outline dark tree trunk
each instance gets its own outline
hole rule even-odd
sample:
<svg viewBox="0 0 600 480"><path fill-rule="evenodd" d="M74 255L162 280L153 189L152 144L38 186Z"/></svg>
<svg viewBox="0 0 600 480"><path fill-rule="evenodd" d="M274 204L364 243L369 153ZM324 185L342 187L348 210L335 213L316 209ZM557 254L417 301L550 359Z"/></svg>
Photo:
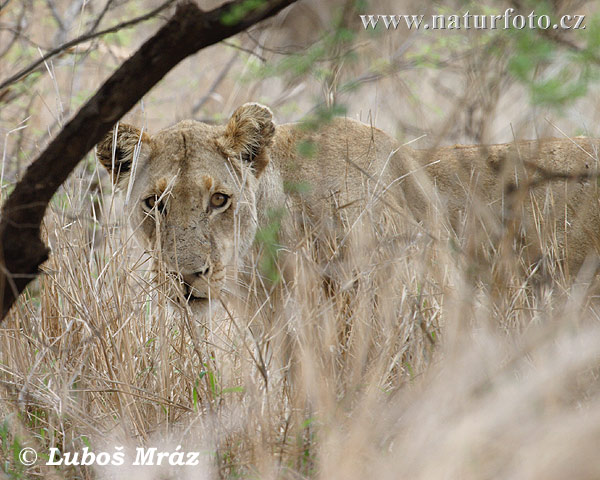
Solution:
<svg viewBox="0 0 600 480"><path fill-rule="evenodd" d="M48 258L49 250L40 238L40 227L47 207L53 195L79 162L122 116L126 113L161 79L182 60L202 49L238 33L260 21L273 15L296 0L276 0L266 1L258 8L248 13L236 24L227 24L222 21L223 16L245 2L241 0L227 3L212 11L203 12L192 2L181 2L172 18L111 76L29 167L3 206L0 222L0 291L2 306L0 320L4 318L16 299L29 283L38 275L40 265Z"/></svg>

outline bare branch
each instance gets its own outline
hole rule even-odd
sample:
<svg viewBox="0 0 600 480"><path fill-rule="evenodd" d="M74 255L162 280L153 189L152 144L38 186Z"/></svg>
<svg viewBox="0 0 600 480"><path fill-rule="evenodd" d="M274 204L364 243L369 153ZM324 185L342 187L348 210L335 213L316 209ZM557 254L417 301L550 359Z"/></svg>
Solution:
<svg viewBox="0 0 600 480"><path fill-rule="evenodd" d="M43 56L38 60L34 62L0 84L0 91L30 74L50 59L58 54L75 46L95 38L103 36L135 25L150 19L173 4L177 0L167 0L157 8L143 15L98 32L92 33L87 33L61 45L55 48Z"/></svg>
<svg viewBox="0 0 600 480"><path fill-rule="evenodd" d="M98 16L94 21L94 22L90 28L87 33L90 34L94 32L99 25L106 14L110 8L114 0L107 0L105 5L103 9Z"/></svg>
<svg viewBox="0 0 600 480"><path fill-rule="evenodd" d="M53 0L46 0L46 2L51 13L58 25L59 29L59 30L64 32L66 29L64 22L62 18L59 13Z"/></svg>
<svg viewBox="0 0 600 480"><path fill-rule="evenodd" d="M12 37L6 44L4 48L0 52L0 58L7 54L20 37L22 33L23 29L23 20L25 16L26 10L25 5L22 5L19 17L16 23L16 28L11 29Z"/></svg>
<svg viewBox="0 0 600 480"><path fill-rule="evenodd" d="M196 104L192 109L192 115L196 115L212 95L226 76L233 64L237 58L237 52L230 59L213 82L205 94Z"/></svg>

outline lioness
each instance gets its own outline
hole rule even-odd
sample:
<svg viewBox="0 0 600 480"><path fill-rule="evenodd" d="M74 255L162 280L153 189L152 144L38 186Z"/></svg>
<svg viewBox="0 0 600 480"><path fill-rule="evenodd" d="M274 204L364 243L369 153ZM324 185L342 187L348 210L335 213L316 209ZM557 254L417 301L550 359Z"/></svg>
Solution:
<svg viewBox="0 0 600 480"><path fill-rule="evenodd" d="M498 225L518 219L517 236L533 262L544 252L544 239L539 227L545 223L565 265L574 272L589 254L599 252L600 224L596 178L597 160L591 140L553 140L486 146L459 146L428 150L414 150L400 144L380 129L346 118L337 118L312 131L301 124L274 125L272 113L266 106L253 103L238 107L225 126L214 126L195 121L184 121L151 136L130 125L119 124L115 140L112 131L97 147L97 156L119 186L128 190L131 224L145 248L159 255L165 269L182 279L182 288L190 304L203 305L223 287L228 267L244 259L253 244L257 230L269 222L268 212L282 208L293 209L301 204L309 219L335 227L335 212L344 210L347 229L366 210L387 216L410 215L418 221L426 219L433 206L432 195L438 195L435 208L444 210L456 232L462 230L469 205L478 202ZM287 185L306 185L302 194Z"/></svg>

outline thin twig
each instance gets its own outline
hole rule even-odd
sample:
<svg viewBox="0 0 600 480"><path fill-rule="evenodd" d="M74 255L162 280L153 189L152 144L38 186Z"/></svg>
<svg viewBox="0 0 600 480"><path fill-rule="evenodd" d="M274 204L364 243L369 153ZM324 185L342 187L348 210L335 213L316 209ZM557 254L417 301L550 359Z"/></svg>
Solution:
<svg viewBox="0 0 600 480"><path fill-rule="evenodd" d="M64 22L59 13L53 0L46 0L46 3L53 17L57 23L59 30L63 32L66 31L65 23Z"/></svg>
<svg viewBox="0 0 600 480"><path fill-rule="evenodd" d="M26 10L25 6L22 6L21 13L20 11L19 17L16 23L16 29L9 29L13 36L10 41L8 41L4 49L0 53L0 58L4 57L16 42L21 36L23 29L23 20L25 16Z"/></svg>
<svg viewBox="0 0 600 480"><path fill-rule="evenodd" d="M225 41L221 42L227 46L236 49L254 56L258 58L261 62L265 63L268 60L263 56L254 51L254 50L237 45L231 42Z"/></svg>
<svg viewBox="0 0 600 480"><path fill-rule="evenodd" d="M203 106L213 94L217 88L223 80L229 71L233 64L237 58L238 54L236 52L227 63L213 82L205 94L192 109L192 115L195 115Z"/></svg>
<svg viewBox="0 0 600 480"><path fill-rule="evenodd" d="M101 12L95 20L93 24L87 33L90 34L94 32L110 8L114 0L107 0L106 4Z"/></svg>
<svg viewBox="0 0 600 480"><path fill-rule="evenodd" d="M175 0L167 0L157 8L143 15L98 32L92 33L87 33L72 40L52 50L34 62L0 84L0 91L25 77L34 71L42 64L58 54L77 45L95 38L127 28L128 28L152 18L175 2Z"/></svg>

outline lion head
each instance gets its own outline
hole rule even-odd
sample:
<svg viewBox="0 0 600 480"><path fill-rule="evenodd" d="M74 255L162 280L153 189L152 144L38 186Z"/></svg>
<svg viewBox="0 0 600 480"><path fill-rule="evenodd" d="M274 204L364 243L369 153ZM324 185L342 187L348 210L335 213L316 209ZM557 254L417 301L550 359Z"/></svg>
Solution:
<svg viewBox="0 0 600 480"><path fill-rule="evenodd" d="M271 111L266 107L256 104L245 104L235 111L225 126L215 126L195 121L183 121L152 136L133 126L120 124L97 145L97 157L110 173L115 185L126 191L127 205L130 223L142 245L160 262L166 271L180 279L182 292L190 303L202 304L222 289L228 266L245 256L253 243L258 223L257 201L260 179L269 165L271 146L275 132Z"/></svg>

